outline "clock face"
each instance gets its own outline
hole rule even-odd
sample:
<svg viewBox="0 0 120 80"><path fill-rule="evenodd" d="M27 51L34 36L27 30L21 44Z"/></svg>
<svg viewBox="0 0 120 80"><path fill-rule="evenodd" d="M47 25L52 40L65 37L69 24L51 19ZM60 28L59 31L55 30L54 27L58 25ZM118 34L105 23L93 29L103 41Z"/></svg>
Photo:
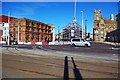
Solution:
<svg viewBox="0 0 120 80"><path fill-rule="evenodd" d="M98 15L98 14L99 13L95 14Z"/></svg>

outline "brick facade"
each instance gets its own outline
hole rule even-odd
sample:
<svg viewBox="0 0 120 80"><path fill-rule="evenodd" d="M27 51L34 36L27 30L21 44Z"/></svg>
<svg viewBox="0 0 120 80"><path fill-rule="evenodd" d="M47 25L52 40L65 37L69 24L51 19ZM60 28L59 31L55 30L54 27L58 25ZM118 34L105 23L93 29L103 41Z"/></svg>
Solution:
<svg viewBox="0 0 120 80"><path fill-rule="evenodd" d="M46 24L41 22L25 18L21 18L19 19L13 19L10 23L10 40L18 41L18 25L19 27L19 42L39 42L47 40L52 41L53 37L53 32L52 34L53 26L53 25Z"/></svg>

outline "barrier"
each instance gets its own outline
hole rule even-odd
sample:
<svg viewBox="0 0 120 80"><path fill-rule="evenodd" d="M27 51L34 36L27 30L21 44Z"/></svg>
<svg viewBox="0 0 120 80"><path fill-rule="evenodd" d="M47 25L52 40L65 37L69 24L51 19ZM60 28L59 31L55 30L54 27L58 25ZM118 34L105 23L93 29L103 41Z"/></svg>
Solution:
<svg viewBox="0 0 120 80"><path fill-rule="evenodd" d="M37 42L31 42L32 46L33 45Z"/></svg>
<svg viewBox="0 0 120 80"><path fill-rule="evenodd" d="M42 42L42 45L48 45L48 42Z"/></svg>

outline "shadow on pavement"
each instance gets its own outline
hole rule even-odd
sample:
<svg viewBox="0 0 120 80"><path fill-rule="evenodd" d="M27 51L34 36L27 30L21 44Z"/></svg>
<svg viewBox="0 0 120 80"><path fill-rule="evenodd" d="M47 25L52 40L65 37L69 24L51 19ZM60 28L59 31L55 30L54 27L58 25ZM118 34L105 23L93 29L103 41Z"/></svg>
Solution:
<svg viewBox="0 0 120 80"><path fill-rule="evenodd" d="M69 80L69 76L68 63L68 57L66 55L64 63L64 79L62 80Z"/></svg>
<svg viewBox="0 0 120 80"><path fill-rule="evenodd" d="M73 63L74 69L73 68L75 79L76 80L83 80L83 79L78 68L77 67L77 66L74 61L73 57L71 57Z"/></svg>

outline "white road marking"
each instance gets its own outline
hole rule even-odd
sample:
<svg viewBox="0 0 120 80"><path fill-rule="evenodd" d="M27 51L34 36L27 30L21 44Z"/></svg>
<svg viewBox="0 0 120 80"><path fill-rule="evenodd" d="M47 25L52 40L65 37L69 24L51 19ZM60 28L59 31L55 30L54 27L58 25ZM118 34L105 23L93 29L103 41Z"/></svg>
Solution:
<svg viewBox="0 0 120 80"><path fill-rule="evenodd" d="M112 47L113 50L119 50L120 48L116 48Z"/></svg>

